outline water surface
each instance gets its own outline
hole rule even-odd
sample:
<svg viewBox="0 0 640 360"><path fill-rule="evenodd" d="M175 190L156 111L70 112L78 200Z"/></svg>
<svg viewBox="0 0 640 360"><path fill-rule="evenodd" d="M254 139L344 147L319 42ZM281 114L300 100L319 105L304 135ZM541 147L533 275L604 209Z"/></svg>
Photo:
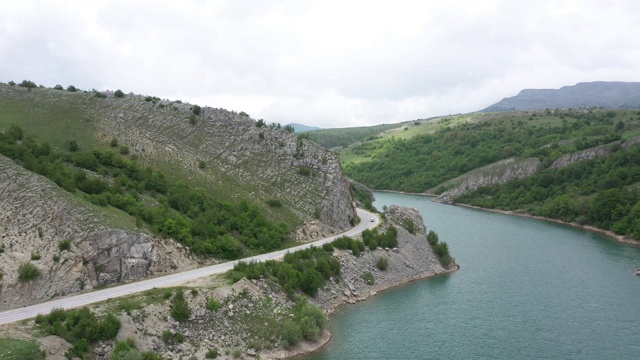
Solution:
<svg viewBox="0 0 640 360"><path fill-rule="evenodd" d="M433 203L429 197L376 192L376 207L393 204L416 207L422 213L427 227L437 232L462 268L456 273L416 282L384 292L359 304L341 307L331 318L330 328L335 338L319 352L303 358L307 360L366 359L640 359L640 278L633 273L640 264L640 247L617 243L601 235L548 222L510 216L456 206Z"/></svg>

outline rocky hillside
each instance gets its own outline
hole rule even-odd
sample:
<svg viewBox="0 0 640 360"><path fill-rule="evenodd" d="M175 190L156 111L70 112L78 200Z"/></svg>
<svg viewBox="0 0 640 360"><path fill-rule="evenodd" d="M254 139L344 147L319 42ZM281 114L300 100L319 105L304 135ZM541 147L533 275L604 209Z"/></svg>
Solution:
<svg viewBox="0 0 640 360"><path fill-rule="evenodd" d="M239 114L219 109L130 94L117 98L114 93L80 92L38 88L29 90L19 87L0 84L0 104L5 110L0 116L0 129L12 123L21 126L26 132L47 140L54 146L62 147L66 141L76 140L82 148L106 148L114 140L119 148L125 147L131 155L164 172L172 178L185 181L202 188L222 199L233 201L244 198L259 204L266 209L274 220L281 220L295 227L315 218L335 230L345 229L356 220L355 208L349 191L349 184L343 173L337 156L314 143L277 127L254 121L244 113ZM283 206L274 208L267 206L268 201L278 200Z"/></svg>
<svg viewBox="0 0 640 360"><path fill-rule="evenodd" d="M513 111L551 109L583 108L600 107L615 109L635 109L640 108L640 83L634 82L587 82L579 83L573 86L565 86L559 89L524 89L516 96L504 99L497 103L486 108L481 112Z"/></svg>
<svg viewBox="0 0 640 360"><path fill-rule="evenodd" d="M187 284L183 291L183 296L190 312L189 318L183 321L174 321L171 315L176 289L158 289L142 294L97 305L99 312L115 312L122 325L116 339L92 345L90 351L96 359L108 359L112 353L115 341L133 339L138 352L152 351L171 359L195 357L202 359L215 350L218 359L253 358L281 359L316 350L330 339L329 331L322 331L313 342L302 340L295 346L288 344L281 329L295 317L297 305L283 291L274 278L261 277L250 280L244 278L232 285L225 285L220 277L214 277ZM427 240L425 227L421 216L415 209L391 206L386 213L387 222L383 228L395 227L398 231L398 247L391 249L364 250L357 258L348 250L334 250L333 256L340 262L340 277L327 281L316 296L305 300L317 304L327 312L332 312L338 306L364 300L380 291L414 280L457 270L459 266L454 263L445 267L440 264ZM51 359L63 355L70 345L57 336L47 336L36 340ZM0 330L0 336L6 336L33 339L33 329L15 324ZM388 268L381 270L375 265L379 257L388 260ZM369 274L373 280L369 282L365 281L364 274Z"/></svg>
<svg viewBox="0 0 640 360"><path fill-rule="evenodd" d="M0 281L0 311L44 301L52 298L90 289L100 285L108 285L123 281L137 280L149 276L196 267L196 262L187 255L183 248L168 240L160 240L135 229L133 221L121 214L110 213L99 207L92 206L65 192L45 178L27 171L4 156L0 156L0 249L0 270L3 275ZM32 264L40 274L32 279L19 279L21 273L20 268L24 264Z"/></svg>

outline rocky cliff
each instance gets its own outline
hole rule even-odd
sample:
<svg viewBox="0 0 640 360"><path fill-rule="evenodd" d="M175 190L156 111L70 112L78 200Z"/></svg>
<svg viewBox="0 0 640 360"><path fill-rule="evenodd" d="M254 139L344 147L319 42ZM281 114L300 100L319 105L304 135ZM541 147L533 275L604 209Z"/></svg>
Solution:
<svg viewBox="0 0 640 360"><path fill-rule="evenodd" d="M455 186L439 195L435 200L443 202L453 202L455 197L475 190L480 187L498 184L503 184L511 180L529 177L542 169L542 162L538 159L530 158L521 160L507 159L472 171L452 180L448 181L447 184L457 184Z"/></svg>
<svg viewBox="0 0 640 360"><path fill-rule="evenodd" d="M178 246L168 240L156 239L134 228L132 221L105 213L104 209L87 204L65 192L45 178L27 171L4 156L0 156L0 245L4 250L0 255L0 270L4 274L0 280L0 311L44 301L57 296L62 296L98 286L144 278L151 275L195 267L196 263ZM30 281L19 281L18 267L24 263L31 263L39 269L41 275Z"/></svg>

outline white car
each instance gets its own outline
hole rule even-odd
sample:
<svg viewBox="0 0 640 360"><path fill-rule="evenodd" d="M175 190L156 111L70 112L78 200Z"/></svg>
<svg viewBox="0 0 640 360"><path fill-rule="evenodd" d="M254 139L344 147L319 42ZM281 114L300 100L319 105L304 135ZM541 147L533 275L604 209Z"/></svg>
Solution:
<svg viewBox="0 0 640 360"><path fill-rule="evenodd" d="M372 216L370 219L370 222L375 222L375 220Z"/></svg>

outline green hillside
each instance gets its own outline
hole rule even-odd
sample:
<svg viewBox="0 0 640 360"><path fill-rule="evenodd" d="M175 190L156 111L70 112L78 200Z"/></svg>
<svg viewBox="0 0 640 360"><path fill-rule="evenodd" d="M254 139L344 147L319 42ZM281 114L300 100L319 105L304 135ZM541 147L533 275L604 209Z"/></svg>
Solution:
<svg viewBox="0 0 640 360"><path fill-rule="evenodd" d="M310 131L308 133L311 139L318 143L326 148L344 147L360 141L363 141L384 131L390 129L397 128L400 124L384 124L367 127L354 127L348 128L326 129Z"/></svg>
<svg viewBox="0 0 640 360"><path fill-rule="evenodd" d="M414 128L406 125L365 142L351 146L340 153L345 172L349 177L375 189L391 190L420 193L429 192L438 194L459 185L462 180L452 180L466 174L483 177L482 167L508 159L539 159L543 170L530 177L512 180L502 185L483 186L466 194L453 196L453 201L491 208L519 211L570 221L586 223L638 238L640 237L638 189L640 181L640 155L636 139L640 134L640 110L591 109L472 114L443 118L429 124L420 124ZM550 167L557 160L584 151L598 151L605 148L605 155L561 166Z"/></svg>
<svg viewBox="0 0 640 360"><path fill-rule="evenodd" d="M312 142L276 127L253 121L247 115L152 97L115 92L77 91L0 84L0 153L33 172L44 176L81 200L130 217L129 224L136 224L162 236L174 238L204 257L232 258L268 251L287 244L289 231L312 218L338 229L346 228L356 220L347 183L336 156Z"/></svg>

